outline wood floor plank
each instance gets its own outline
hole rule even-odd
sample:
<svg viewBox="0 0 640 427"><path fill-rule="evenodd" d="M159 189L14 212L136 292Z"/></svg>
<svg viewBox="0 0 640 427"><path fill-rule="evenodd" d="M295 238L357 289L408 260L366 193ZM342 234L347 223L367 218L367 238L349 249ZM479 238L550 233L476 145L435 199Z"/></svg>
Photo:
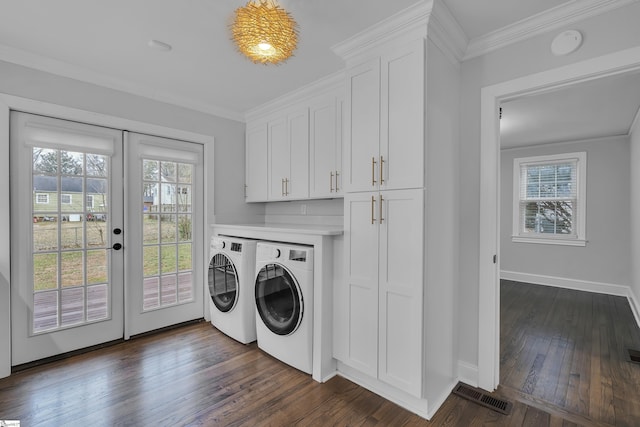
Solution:
<svg viewBox="0 0 640 427"><path fill-rule="evenodd" d="M24 426L86 426L90 425L173 426L295 426L523 426L640 426L640 400L637 396L640 382L640 366L624 360L626 347L640 348L640 334L626 299L511 282L503 288L506 303L501 312L510 323L501 333L501 359L509 371L507 375L501 372L502 385L497 392L514 403L511 415L503 415L456 396L450 395L430 422L341 377L335 377L323 384L264 353L255 344L241 345L203 322L135 339L98 350L27 369L0 380L0 419L20 419Z"/></svg>

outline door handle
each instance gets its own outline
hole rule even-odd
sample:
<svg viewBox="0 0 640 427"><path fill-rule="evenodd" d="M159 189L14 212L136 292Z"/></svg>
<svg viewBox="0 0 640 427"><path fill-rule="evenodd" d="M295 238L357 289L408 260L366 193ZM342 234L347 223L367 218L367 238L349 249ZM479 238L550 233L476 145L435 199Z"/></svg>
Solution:
<svg viewBox="0 0 640 427"><path fill-rule="evenodd" d="M339 191L338 184L338 179L339 173L337 170L335 173L335 192L337 193Z"/></svg>
<svg viewBox="0 0 640 427"><path fill-rule="evenodd" d="M281 181L281 196L284 196L284 178L282 178Z"/></svg>
<svg viewBox="0 0 640 427"><path fill-rule="evenodd" d="M374 212L375 208L375 198L372 194L371 199L371 224L374 224L375 222Z"/></svg>
<svg viewBox="0 0 640 427"><path fill-rule="evenodd" d="M374 186L376 185L375 174L375 167L377 162L375 161L375 157L372 157L372 186Z"/></svg>
<svg viewBox="0 0 640 427"><path fill-rule="evenodd" d="M383 165L385 161L384 160L382 154L380 157L380 169L379 171L380 185L382 185L384 184L383 173Z"/></svg>
<svg viewBox="0 0 640 427"><path fill-rule="evenodd" d="M333 176L333 171L331 171L330 174L330 193L333 192L333 180L334 174Z"/></svg>
<svg viewBox="0 0 640 427"><path fill-rule="evenodd" d="M289 183L289 179L287 178L285 178L285 191L284 195L287 196L289 195L288 185Z"/></svg>
<svg viewBox="0 0 640 427"><path fill-rule="evenodd" d="M381 225L384 219L383 216L383 202L384 200L382 195L380 195L379 215L379 222Z"/></svg>

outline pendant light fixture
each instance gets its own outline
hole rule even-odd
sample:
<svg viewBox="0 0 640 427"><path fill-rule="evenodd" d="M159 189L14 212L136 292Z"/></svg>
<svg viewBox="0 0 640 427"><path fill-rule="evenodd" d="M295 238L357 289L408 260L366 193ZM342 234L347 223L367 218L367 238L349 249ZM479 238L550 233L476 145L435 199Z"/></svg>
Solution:
<svg viewBox="0 0 640 427"><path fill-rule="evenodd" d="M233 40L240 52L256 63L275 64L284 61L292 55L297 46L298 28L297 24L288 12L277 4L275 0L251 0L244 6L235 10L235 18L231 26Z"/></svg>

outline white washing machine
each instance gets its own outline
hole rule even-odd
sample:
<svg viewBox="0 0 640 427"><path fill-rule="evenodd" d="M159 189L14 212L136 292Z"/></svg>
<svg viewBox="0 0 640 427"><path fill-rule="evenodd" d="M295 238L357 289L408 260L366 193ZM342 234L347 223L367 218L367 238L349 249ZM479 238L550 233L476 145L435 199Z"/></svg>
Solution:
<svg viewBox="0 0 640 427"><path fill-rule="evenodd" d="M312 358L313 330L313 248L308 246L275 243L259 242L256 249L256 270L255 291L256 325L258 347L280 360L304 372L311 374L313 366Z"/></svg>
<svg viewBox="0 0 640 427"><path fill-rule="evenodd" d="M212 324L223 333L240 342L246 344L256 340L256 328L253 286L254 282L256 247L257 241L231 237L213 236L210 243L210 260L208 272L209 305Z"/></svg>

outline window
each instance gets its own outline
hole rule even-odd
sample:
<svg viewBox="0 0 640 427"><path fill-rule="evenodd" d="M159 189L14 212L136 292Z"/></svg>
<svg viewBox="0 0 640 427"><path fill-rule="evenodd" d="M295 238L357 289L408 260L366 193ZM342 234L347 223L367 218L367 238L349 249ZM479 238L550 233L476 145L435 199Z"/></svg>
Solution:
<svg viewBox="0 0 640 427"><path fill-rule="evenodd" d="M49 194L41 193L37 193L36 196L36 204L48 204L49 202Z"/></svg>
<svg viewBox="0 0 640 427"><path fill-rule="evenodd" d="M72 196L69 194L61 194L60 197L61 197L60 202L61 200L61 204L72 204Z"/></svg>
<svg viewBox="0 0 640 427"><path fill-rule="evenodd" d="M86 195L86 204L87 204L86 208L89 209L93 209L94 207L94 199L93 195Z"/></svg>
<svg viewBox="0 0 640 427"><path fill-rule="evenodd" d="M514 159L514 179L513 234L512 241L519 242L585 246L586 168L586 152L577 152L558 155L540 156Z"/></svg>

